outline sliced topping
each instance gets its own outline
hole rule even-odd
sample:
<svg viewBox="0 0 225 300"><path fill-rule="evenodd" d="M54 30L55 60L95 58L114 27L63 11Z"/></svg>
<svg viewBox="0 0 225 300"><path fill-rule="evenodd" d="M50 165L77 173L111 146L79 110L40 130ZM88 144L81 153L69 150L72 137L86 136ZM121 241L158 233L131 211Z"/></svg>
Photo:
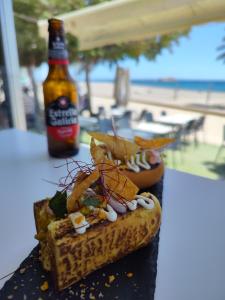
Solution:
<svg viewBox="0 0 225 300"><path fill-rule="evenodd" d="M86 216L90 214L92 210L92 206L87 206L89 207L84 206L86 207L82 207L80 210L81 213Z"/></svg>
<svg viewBox="0 0 225 300"><path fill-rule="evenodd" d="M67 213L67 194L68 193L64 192L57 191L55 195L49 200L49 206L52 211L53 211L54 215L58 218L64 218Z"/></svg>
<svg viewBox="0 0 225 300"><path fill-rule="evenodd" d="M146 159L146 155L144 150L142 153L140 153L136 154L136 161L137 165L138 165L143 168L149 170L147 169L151 169L151 166L147 163Z"/></svg>
<svg viewBox="0 0 225 300"><path fill-rule="evenodd" d="M88 188L86 192L86 195L91 197L96 196L96 195L95 191L91 188Z"/></svg>
<svg viewBox="0 0 225 300"><path fill-rule="evenodd" d="M89 187L99 179L100 175L99 171L98 169L94 169L90 174L88 174L84 172L80 172L78 177L77 177L75 182L73 188L71 195L67 198L67 209L69 213L71 213L75 211L79 208L79 201L82 196Z"/></svg>
<svg viewBox="0 0 225 300"><path fill-rule="evenodd" d="M137 201L135 200L131 200L133 201L127 201L126 204L129 210L133 211L134 210L137 208Z"/></svg>
<svg viewBox="0 0 225 300"><path fill-rule="evenodd" d="M91 206L96 207L100 206L101 202L99 198L91 196L87 198L82 201L82 204L86 206Z"/></svg>
<svg viewBox="0 0 225 300"><path fill-rule="evenodd" d="M116 212L121 213L121 214L126 213L127 209L126 205L121 203L112 197L110 197L110 199L108 201L109 203Z"/></svg>
<svg viewBox="0 0 225 300"><path fill-rule="evenodd" d="M159 152L155 150L151 150L150 153L150 158L149 162L152 164L156 164L161 162L160 152L159 154Z"/></svg>
<svg viewBox="0 0 225 300"><path fill-rule="evenodd" d="M74 220L75 224L79 225L85 221L85 217L82 215L77 216Z"/></svg>
<svg viewBox="0 0 225 300"><path fill-rule="evenodd" d="M86 232L86 230L90 225L86 220L84 215L79 212L74 212L76 213L71 213L69 216L70 219L75 229L78 234L82 234Z"/></svg>
<svg viewBox="0 0 225 300"><path fill-rule="evenodd" d="M153 209L155 204L154 205L154 201L153 200L142 195L138 195L136 196L137 202L138 204L147 209Z"/></svg>

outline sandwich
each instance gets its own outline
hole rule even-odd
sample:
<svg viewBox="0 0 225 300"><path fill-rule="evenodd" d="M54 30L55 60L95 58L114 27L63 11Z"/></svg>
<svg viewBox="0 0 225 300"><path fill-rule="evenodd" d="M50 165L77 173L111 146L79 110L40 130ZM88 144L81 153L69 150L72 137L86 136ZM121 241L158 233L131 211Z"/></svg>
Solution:
<svg viewBox="0 0 225 300"><path fill-rule="evenodd" d="M150 187L159 182L162 177L164 173L164 165L161 153L162 149L175 141L175 139L171 138L166 138L144 139L135 135L134 141L130 141L116 135L112 136L104 133L98 132L89 132L89 135L101 143L101 147L105 150L105 152L109 159L113 160L120 170L132 181L141 189L144 189Z"/></svg>
<svg viewBox="0 0 225 300"><path fill-rule="evenodd" d="M77 173L73 176L71 171L65 178L64 182L60 184L61 190L56 192L54 196L34 203L34 213L37 232L36 237L40 244L41 254L40 258L44 269L51 272L57 290L62 290L77 282L89 274L105 265L113 262L133 251L148 244L156 234L160 226L161 210L159 202L155 196L150 193L139 193L139 188L128 178L123 174L116 164L105 155L105 150L92 139L91 148L93 163L81 166L80 162L72 161L68 163Z"/></svg>

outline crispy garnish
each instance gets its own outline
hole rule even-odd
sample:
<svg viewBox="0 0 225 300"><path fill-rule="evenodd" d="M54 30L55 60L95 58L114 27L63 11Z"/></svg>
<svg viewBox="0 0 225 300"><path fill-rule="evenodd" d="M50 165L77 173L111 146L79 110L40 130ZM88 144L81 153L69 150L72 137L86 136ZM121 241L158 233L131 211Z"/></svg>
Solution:
<svg viewBox="0 0 225 300"><path fill-rule="evenodd" d="M164 138L146 139L142 138L138 136L135 136L134 140L136 144L142 148L143 149L159 149L163 148L172 143L176 141L175 140L174 138Z"/></svg>
<svg viewBox="0 0 225 300"><path fill-rule="evenodd" d="M72 193L71 194L68 198L67 201L67 207L68 213L70 213L76 211L78 204L78 202L82 194L96 181L97 181L100 175L98 169L95 169L91 174L86 176L85 178L83 175L82 179L84 180L79 180L79 179L75 182Z"/></svg>
<svg viewBox="0 0 225 300"><path fill-rule="evenodd" d="M45 291L48 290L49 287L48 282L49 281L44 281L42 285L40 287L41 291Z"/></svg>
<svg viewBox="0 0 225 300"><path fill-rule="evenodd" d="M133 277L133 273L132 272L128 272L127 275L128 279L129 278Z"/></svg>
<svg viewBox="0 0 225 300"><path fill-rule="evenodd" d="M106 153L105 149L103 149L100 145L96 145L95 142L94 138L91 139L90 150L91 154L93 159L96 165L97 164L98 164L102 162L106 159Z"/></svg>
<svg viewBox="0 0 225 300"><path fill-rule="evenodd" d="M114 195L120 198L127 200L133 200L139 189L137 186L124 175L120 172L116 164L105 156L104 151L100 146L96 146L94 139L92 139L91 144L91 153L94 160L96 164L96 167L99 171L102 183L105 189L110 195Z"/></svg>
<svg viewBox="0 0 225 300"><path fill-rule="evenodd" d="M108 278L110 284L117 278L113 275L109 275Z"/></svg>
<svg viewBox="0 0 225 300"><path fill-rule="evenodd" d="M104 143L112 154L115 159L119 159L123 161L128 160L133 156L139 151L139 146L127 140L117 136L112 136L99 132L89 132L89 136L90 135L97 140Z"/></svg>
<svg viewBox="0 0 225 300"><path fill-rule="evenodd" d="M109 193L110 194L129 201L134 199L135 195L137 194L139 189L131 180L121 173L117 167L112 161L106 159L105 163L97 167L99 167L99 171L101 174L102 182L105 188Z"/></svg>

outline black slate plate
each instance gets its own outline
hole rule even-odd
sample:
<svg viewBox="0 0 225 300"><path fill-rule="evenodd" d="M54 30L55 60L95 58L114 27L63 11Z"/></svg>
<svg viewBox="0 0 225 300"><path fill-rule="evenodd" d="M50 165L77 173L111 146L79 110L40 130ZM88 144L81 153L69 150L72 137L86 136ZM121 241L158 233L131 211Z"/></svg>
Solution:
<svg viewBox="0 0 225 300"><path fill-rule="evenodd" d="M149 300L154 299L155 282L157 270L157 260L159 235L157 235L151 243L146 247L134 252L114 263L108 265L101 269L94 272L81 281L75 284L71 287L59 293L54 291L52 282L48 273L44 271L38 258L39 247L37 245L30 254L22 263L14 274L5 284L0 293L0 300L7 299L26 300L35 299L39 300L52 299L56 300L83 299L104 299L111 300L115 299L128 300L135 300L144 299ZM155 194L161 202L162 200L162 194L163 180L161 182L148 190ZM50 287L45 291L41 291L40 286L47 280ZM109 283L109 276L112 275L116 278L113 282Z"/></svg>

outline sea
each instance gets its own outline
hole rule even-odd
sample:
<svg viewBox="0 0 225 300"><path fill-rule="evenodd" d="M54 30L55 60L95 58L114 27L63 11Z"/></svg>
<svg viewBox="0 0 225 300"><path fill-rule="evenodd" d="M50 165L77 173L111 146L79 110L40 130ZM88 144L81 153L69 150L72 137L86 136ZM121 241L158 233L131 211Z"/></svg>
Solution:
<svg viewBox="0 0 225 300"><path fill-rule="evenodd" d="M171 77L166 78L158 79L131 79L131 83L136 85L147 86L166 88L175 89L180 89L197 91L214 92L225 92L225 80L202 80L182 79L178 79ZM43 64L39 67L35 69L35 77L38 82L42 82L46 77L48 70L47 64ZM71 75L79 81L84 81L84 75L80 74L77 70L72 64L70 70ZM91 76L91 82L113 82L113 80L101 79L96 79ZM24 73L24 69L21 78L25 78L29 77Z"/></svg>
<svg viewBox="0 0 225 300"><path fill-rule="evenodd" d="M221 92L225 92L225 81L216 81L210 80L212 81L196 80L174 80L170 81L164 80L132 80L132 83L137 85L150 86L166 88L179 89L189 90L200 91L208 91Z"/></svg>
<svg viewBox="0 0 225 300"><path fill-rule="evenodd" d="M225 81L220 80L149 80L147 79L139 80L134 79L130 81L132 84L144 86L165 88L176 89L191 90L196 91L221 92L225 92ZM113 82L110 80L94 80L92 81L101 82Z"/></svg>

